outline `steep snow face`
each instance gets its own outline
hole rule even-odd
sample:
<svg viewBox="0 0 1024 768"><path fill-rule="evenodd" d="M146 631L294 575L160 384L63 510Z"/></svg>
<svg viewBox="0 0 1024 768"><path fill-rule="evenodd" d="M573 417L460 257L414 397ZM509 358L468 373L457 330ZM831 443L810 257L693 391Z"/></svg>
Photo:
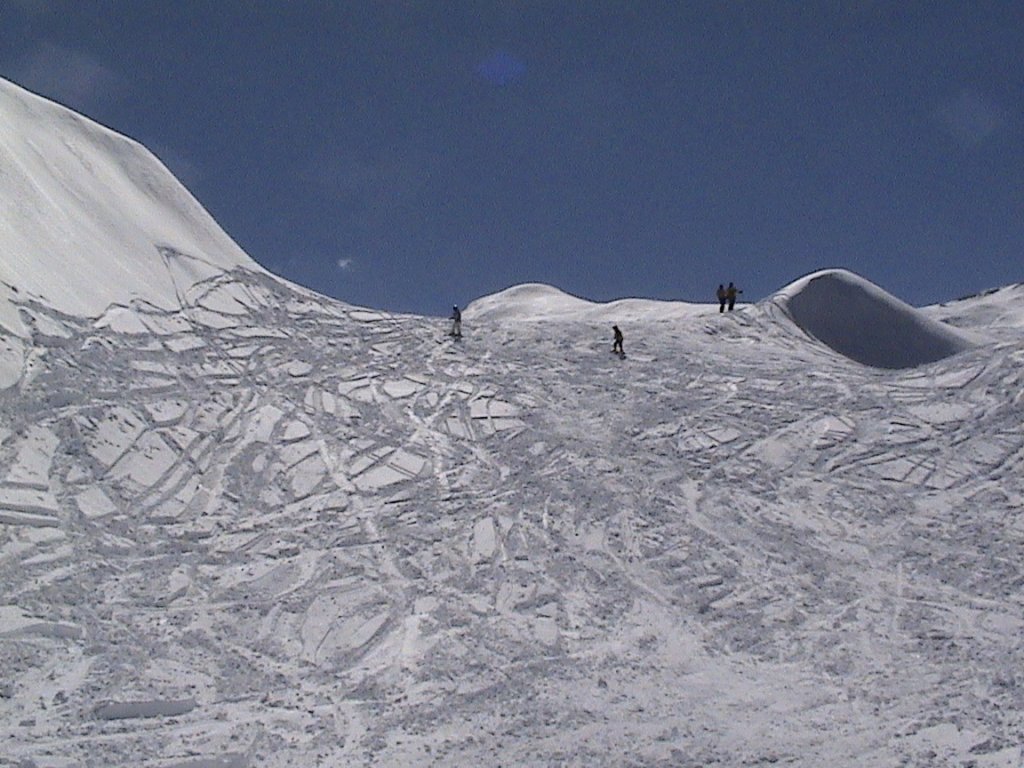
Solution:
<svg viewBox="0 0 1024 768"><path fill-rule="evenodd" d="M111 304L143 299L166 309L180 306L179 295L197 282L238 266L259 272L261 268L244 253L154 155L141 145L0 78L0 246L0 325L22 336L27 331L9 300L34 297L67 314L95 316Z"/></svg>
<svg viewBox="0 0 1024 768"><path fill-rule="evenodd" d="M536 283L531 283L512 287L498 293L475 300L467 307L464 316L472 321L491 321L495 322L568 320L583 321L620 322L644 320L673 320L707 313L709 306L688 303L639 299L622 299L605 303L593 302L570 295L552 286Z"/></svg>
<svg viewBox="0 0 1024 768"><path fill-rule="evenodd" d="M967 349L972 343L966 336L913 308L866 280L846 270L834 269L813 273L791 284L772 298L803 331L850 359L869 366L892 369L910 368L942 359Z"/></svg>

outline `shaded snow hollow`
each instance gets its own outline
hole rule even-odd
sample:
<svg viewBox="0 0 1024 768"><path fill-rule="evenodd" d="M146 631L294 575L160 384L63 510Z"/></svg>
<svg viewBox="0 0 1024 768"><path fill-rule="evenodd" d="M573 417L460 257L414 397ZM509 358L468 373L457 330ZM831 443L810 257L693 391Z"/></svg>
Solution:
<svg viewBox="0 0 1024 768"><path fill-rule="evenodd" d="M60 311L81 316L97 316L111 304L143 299L165 309L180 307L180 295L197 282L238 267L262 271L148 149L66 108L0 79L0 213L0 326L24 337L26 329L11 299L38 298Z"/></svg>
<svg viewBox="0 0 1024 768"><path fill-rule="evenodd" d="M781 290L773 299L804 332L846 357L868 366L891 369L909 368L943 359L971 347L972 342L956 330L927 316L861 277L843 269L829 269L810 274Z"/></svg>

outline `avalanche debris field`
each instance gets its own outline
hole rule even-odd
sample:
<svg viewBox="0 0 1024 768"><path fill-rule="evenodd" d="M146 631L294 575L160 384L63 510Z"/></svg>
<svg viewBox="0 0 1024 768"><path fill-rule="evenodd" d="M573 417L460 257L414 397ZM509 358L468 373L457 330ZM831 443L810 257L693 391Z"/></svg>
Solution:
<svg viewBox="0 0 1024 768"><path fill-rule="evenodd" d="M610 327L598 322L466 322L461 343L447 338L445 321L355 309L240 270L195 286L184 311L168 312L138 302L89 322L23 303L32 341L0 338L4 357L23 361L0 398L0 767L157 766L164 768L240 768L272 766L687 766L724 765L1019 767L1024 743L1024 432L1024 333L1006 329L968 351L916 368L886 371L857 364L810 339L766 302L731 314L626 324L626 360L610 355Z"/></svg>

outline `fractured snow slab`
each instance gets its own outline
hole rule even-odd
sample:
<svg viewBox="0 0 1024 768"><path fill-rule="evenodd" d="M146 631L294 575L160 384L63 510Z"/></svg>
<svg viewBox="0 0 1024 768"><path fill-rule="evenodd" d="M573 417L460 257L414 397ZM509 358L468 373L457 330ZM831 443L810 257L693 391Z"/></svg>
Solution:
<svg viewBox="0 0 1024 768"><path fill-rule="evenodd" d="M166 443L161 436L155 433L148 433L139 439L133 450L123 456L111 470L112 476L116 478L130 478L144 488L151 487L170 470L177 458L177 452Z"/></svg>
<svg viewBox="0 0 1024 768"><path fill-rule="evenodd" d="M145 429L145 423L136 413L126 407L116 406L108 411L102 420L95 422L83 418L79 419L80 427L86 436L85 440L87 449L92 457L105 466L113 465Z"/></svg>
<svg viewBox="0 0 1024 768"><path fill-rule="evenodd" d="M3 335L0 339L0 390L6 389L17 383L21 379L24 356L24 344L15 337Z"/></svg>
<svg viewBox="0 0 1024 768"><path fill-rule="evenodd" d="M173 717L186 714L196 708L197 704L194 699L156 699L106 703L96 706L93 712L97 718L103 720L110 720L165 717Z"/></svg>
<svg viewBox="0 0 1024 768"><path fill-rule="evenodd" d="M78 638L82 636L82 630L78 626L63 622L56 622L29 616L18 605L0 605L0 637L17 637L31 635L59 638Z"/></svg>
<svg viewBox="0 0 1024 768"><path fill-rule="evenodd" d="M310 428L303 422L295 420L288 423L281 438L283 442L288 443L295 442L307 438L311 433Z"/></svg>
<svg viewBox="0 0 1024 768"><path fill-rule="evenodd" d="M173 424L179 421L187 411L189 406L187 401L180 399L174 399L147 403L145 407L154 423L161 426Z"/></svg>
<svg viewBox="0 0 1024 768"><path fill-rule="evenodd" d="M58 513L58 502L50 490L32 487L18 486L2 486L0 490L0 509L4 508L21 512L37 513L44 515Z"/></svg>
<svg viewBox="0 0 1024 768"><path fill-rule="evenodd" d="M58 436L46 427L34 426L29 431L19 448L18 453L7 475L7 482L24 484L48 488L50 469L55 452L60 442Z"/></svg>
<svg viewBox="0 0 1024 768"><path fill-rule="evenodd" d="M106 493L99 487L93 486L75 496L76 503L81 513L88 518L98 518L116 512L117 508Z"/></svg>

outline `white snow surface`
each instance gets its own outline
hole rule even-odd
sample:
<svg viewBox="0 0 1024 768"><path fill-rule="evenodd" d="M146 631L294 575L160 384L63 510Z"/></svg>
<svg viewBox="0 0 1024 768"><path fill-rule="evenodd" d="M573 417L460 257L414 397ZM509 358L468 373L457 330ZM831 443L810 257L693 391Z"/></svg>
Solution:
<svg viewBox="0 0 1024 768"><path fill-rule="evenodd" d="M549 285L537 283L530 283L511 287L498 293L475 300L466 307L463 316L468 320L502 322L535 322L557 320L596 321L612 322L672 320L691 317L706 312L706 306L690 303L631 298L601 303L575 297Z"/></svg>
<svg viewBox="0 0 1024 768"><path fill-rule="evenodd" d="M798 280L777 293L773 299L803 331L845 356L862 364L883 368L910 368L947 357L968 348L972 343L967 336L913 308L861 277L843 269L830 269L816 272Z"/></svg>
<svg viewBox="0 0 1024 768"><path fill-rule="evenodd" d="M15 287L22 297L35 297L68 314L96 316L111 304L141 299L166 309L180 307L180 296L195 283L236 267L261 271L163 165L146 148L74 112L0 78L0 272L0 326L23 336L29 331L10 303Z"/></svg>
<svg viewBox="0 0 1024 768"><path fill-rule="evenodd" d="M16 270L9 273L11 307L31 333L0 335L0 767L57 768L88 765L175 768L274 768L286 766L962 766L1018 768L1024 760L1024 435L1024 297L1018 287L916 311L845 272L803 279L764 302L720 315L716 306L639 302L595 306L536 285L489 297L468 307L461 342L446 337L447 321L349 307L289 285L255 269L217 269L166 307L111 294L113 305L96 320L30 297ZM929 362L901 353L858 364L852 335L873 324L875 310L902 336L947 339L943 320L973 341ZM610 320L625 331L625 360L611 354Z"/></svg>

